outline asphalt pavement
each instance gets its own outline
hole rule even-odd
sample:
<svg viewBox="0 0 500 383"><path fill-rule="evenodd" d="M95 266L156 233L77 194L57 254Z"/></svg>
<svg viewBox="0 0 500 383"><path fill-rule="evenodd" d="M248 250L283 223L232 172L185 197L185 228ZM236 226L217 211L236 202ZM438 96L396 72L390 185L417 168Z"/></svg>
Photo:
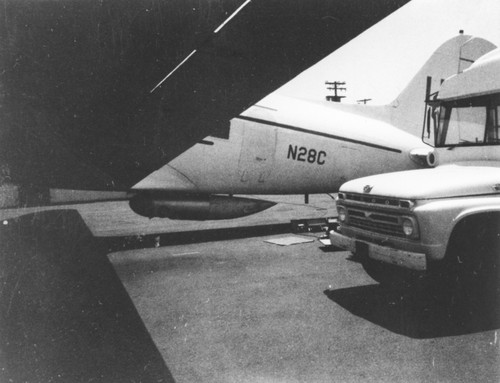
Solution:
<svg viewBox="0 0 500 383"><path fill-rule="evenodd" d="M298 236L313 241L289 246L279 246L265 241L290 236L290 219L326 217L336 213L329 196L313 197L309 206L303 206L301 197L283 197L282 202L265 212L238 220L197 222L146 219L133 215L124 203L102 203L76 206L77 212L61 206L54 213L36 209L2 210L0 235L1 289L0 300L0 378L6 381L49 381L238 382L500 382L500 377L499 304L486 298L459 303L435 290L408 290L381 287L370 278L351 254L326 247L317 240L321 234L303 233Z"/></svg>
<svg viewBox="0 0 500 383"><path fill-rule="evenodd" d="M322 246L314 234L314 242L283 247L263 241L289 234L170 246L160 248L112 253L109 257L176 382L492 382L498 382L500 378L499 362L498 317L492 318L489 308L458 308L441 297L395 289L385 289L376 284L351 257L349 253Z"/></svg>

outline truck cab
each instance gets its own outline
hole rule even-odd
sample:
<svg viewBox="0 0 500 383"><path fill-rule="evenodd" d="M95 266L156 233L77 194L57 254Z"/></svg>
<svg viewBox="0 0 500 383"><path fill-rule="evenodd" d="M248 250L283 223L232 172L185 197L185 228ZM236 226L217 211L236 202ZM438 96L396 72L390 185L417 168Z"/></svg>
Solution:
<svg viewBox="0 0 500 383"><path fill-rule="evenodd" d="M384 174L357 179L341 185L337 200L339 229L330 233L331 245L352 251L360 260L367 272L380 283L410 283L431 276L457 281L463 284L487 284L487 278L494 278L497 287L500 249L500 49L495 49L478 60L466 70L445 80L436 94L427 97L422 140L433 149L427 163L429 168Z"/></svg>

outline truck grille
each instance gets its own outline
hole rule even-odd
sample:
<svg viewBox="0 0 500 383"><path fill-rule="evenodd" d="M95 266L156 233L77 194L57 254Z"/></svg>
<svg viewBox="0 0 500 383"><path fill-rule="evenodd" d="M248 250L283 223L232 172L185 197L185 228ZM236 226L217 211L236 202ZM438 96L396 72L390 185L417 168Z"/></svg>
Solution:
<svg viewBox="0 0 500 383"><path fill-rule="evenodd" d="M382 212L374 210L362 209L351 207L347 207L348 216L349 218L348 225L357 228L382 234L400 237L405 237L402 227L402 218L400 215L389 212Z"/></svg>
<svg viewBox="0 0 500 383"><path fill-rule="evenodd" d="M378 196L366 195L350 193L339 193L339 198L348 201L358 202L360 203L367 204L382 205L387 207L404 208L409 209L412 205L412 201L409 200Z"/></svg>

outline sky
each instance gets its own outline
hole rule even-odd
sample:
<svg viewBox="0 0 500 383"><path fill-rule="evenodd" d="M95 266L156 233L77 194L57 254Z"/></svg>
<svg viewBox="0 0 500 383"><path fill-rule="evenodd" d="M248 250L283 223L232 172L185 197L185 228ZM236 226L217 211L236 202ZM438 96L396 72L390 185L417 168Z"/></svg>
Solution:
<svg viewBox="0 0 500 383"><path fill-rule="evenodd" d="M437 48L443 43L463 30L464 34L485 38L500 47L500 0L413 0L345 45L280 88L276 93L313 100L323 100L327 92L324 81L346 81L347 91L339 93L346 96L342 103L355 103L358 99L371 98L370 105L386 104L394 100Z"/></svg>

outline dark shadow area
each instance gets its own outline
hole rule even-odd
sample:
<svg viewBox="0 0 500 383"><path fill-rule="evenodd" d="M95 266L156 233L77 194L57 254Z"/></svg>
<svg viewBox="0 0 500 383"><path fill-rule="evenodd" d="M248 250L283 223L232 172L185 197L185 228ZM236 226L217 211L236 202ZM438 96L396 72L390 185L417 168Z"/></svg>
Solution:
<svg viewBox="0 0 500 383"><path fill-rule="evenodd" d="M327 253L339 251L335 249L330 246L321 246L320 249L322 252Z"/></svg>
<svg viewBox="0 0 500 383"><path fill-rule="evenodd" d="M148 248L196 243L208 242L246 238L288 233L290 232L290 224L274 224L272 225L266 225L247 227L230 228L170 233L160 233L145 235L129 236L103 237L99 239L108 252Z"/></svg>
<svg viewBox="0 0 500 383"><path fill-rule="evenodd" d="M339 248L329 245L325 246L320 247L320 250L325 253L327 253L342 252L346 250Z"/></svg>
<svg viewBox="0 0 500 383"><path fill-rule="evenodd" d="M111 0L107 1L67 0L38 1L26 0L3 0L0 27L0 72L2 76L0 122L0 162L9 165L13 182L21 184L37 195L43 187L95 190L125 190L208 135L228 137L229 120L409 1L407 0L330 0L276 0L252 1L215 36L212 32L242 4L244 0ZM154 93L149 92L195 48L198 52Z"/></svg>
<svg viewBox="0 0 500 383"><path fill-rule="evenodd" d="M432 290L428 288L402 289L385 287L378 285L368 285L341 289L324 291L325 295L330 299L352 313L397 334L419 339L453 336L476 333L500 328L500 308L497 296L479 296L451 294L446 294L436 285Z"/></svg>
<svg viewBox="0 0 500 383"><path fill-rule="evenodd" d="M126 291L106 256L107 252L102 242L94 238L76 211L51 211L25 216L4 222L0 228L0 382L174 382L173 378Z"/></svg>

